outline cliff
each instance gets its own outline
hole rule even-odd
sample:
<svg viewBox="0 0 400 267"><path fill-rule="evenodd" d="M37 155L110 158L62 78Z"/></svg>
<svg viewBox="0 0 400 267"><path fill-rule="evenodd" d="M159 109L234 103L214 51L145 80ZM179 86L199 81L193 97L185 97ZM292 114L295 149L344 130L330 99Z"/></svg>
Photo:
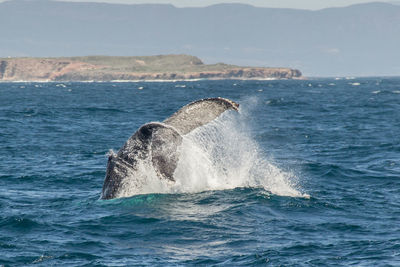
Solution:
<svg viewBox="0 0 400 267"><path fill-rule="evenodd" d="M233 65L229 65L221 63L209 65L205 64L197 57L185 55L162 55L158 56L134 57L119 57L99 56L52 58L4 58L0 59L0 81L88 81L141 80L170 80L193 79L266 79L270 78L281 79L287 79L300 78L302 73L298 70L283 68L242 67Z"/></svg>

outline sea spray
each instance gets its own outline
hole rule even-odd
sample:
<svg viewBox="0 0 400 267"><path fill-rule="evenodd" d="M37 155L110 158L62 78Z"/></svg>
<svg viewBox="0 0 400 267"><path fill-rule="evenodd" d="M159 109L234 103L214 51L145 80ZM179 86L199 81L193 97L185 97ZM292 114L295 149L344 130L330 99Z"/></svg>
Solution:
<svg viewBox="0 0 400 267"><path fill-rule="evenodd" d="M265 155L251 136L249 117L251 110L241 108L241 112L227 111L215 120L204 126L197 128L183 137L182 143L179 149L179 160L174 173L175 182L159 178L154 170L150 159L142 161L137 166L138 170L130 175L136 175L131 179L127 179L122 191L118 197L126 197L139 194L158 193L192 193L210 190L222 190L242 187L263 188L273 194L285 196L299 197L308 195L302 195L297 188L294 175L288 172L283 171L273 164ZM258 99L248 99L245 103L251 102L250 107L257 104Z"/></svg>
<svg viewBox="0 0 400 267"><path fill-rule="evenodd" d="M181 155L176 169L174 175L176 182L171 188L171 192L199 192L209 190L218 190L231 189L239 187L260 187L276 195L299 197L303 196L308 197L299 192L296 188L295 175L281 170L269 161L266 157L250 134L250 127L244 114L230 111L225 113L217 119L210 123L202 127L196 129L184 137L180 150Z"/></svg>

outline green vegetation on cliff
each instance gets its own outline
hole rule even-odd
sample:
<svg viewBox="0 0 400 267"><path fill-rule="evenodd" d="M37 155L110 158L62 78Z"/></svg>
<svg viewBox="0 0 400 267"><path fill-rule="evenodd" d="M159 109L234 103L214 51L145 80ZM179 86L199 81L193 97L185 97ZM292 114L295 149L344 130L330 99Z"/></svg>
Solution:
<svg viewBox="0 0 400 267"><path fill-rule="evenodd" d="M100 65L107 66L109 71L122 72L144 72L148 73L159 72L178 72L201 71L217 71L235 68L237 68L237 66L220 63L209 65L205 65L198 57L187 55L158 55L154 56L134 56L130 57L126 56L96 56L74 57L67 58L76 61L83 62L95 65Z"/></svg>

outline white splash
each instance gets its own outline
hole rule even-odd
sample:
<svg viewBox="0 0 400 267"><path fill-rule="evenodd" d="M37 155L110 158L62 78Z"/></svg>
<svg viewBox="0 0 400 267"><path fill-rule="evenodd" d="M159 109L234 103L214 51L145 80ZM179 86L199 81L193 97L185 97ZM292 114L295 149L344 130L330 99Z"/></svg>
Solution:
<svg viewBox="0 0 400 267"><path fill-rule="evenodd" d="M239 187L260 187L276 195L299 197L307 197L294 188L292 180L295 177L289 173L284 172L269 162L262 154L256 142L248 135L250 131L244 120L243 116L239 115L234 112L226 112L216 120L208 124L193 131L184 137L181 149L181 153L177 168L174 174L176 182L170 189L174 192L199 192L209 190L218 190L231 189Z"/></svg>
<svg viewBox="0 0 400 267"><path fill-rule="evenodd" d="M140 163L138 172L132 173L135 177L124 186L124 191L117 197L125 197L138 194L159 193L191 193L215 190L233 189L239 187L262 188L274 194L282 196L301 197L309 198L308 194L302 194L298 189L296 176L280 169L264 156L258 145L250 136L250 131L244 115L233 111L223 113L219 118L208 124L198 128L183 137L183 141L180 147L180 157L174 173L175 182L159 179L149 160ZM141 177L137 177L139 172Z"/></svg>

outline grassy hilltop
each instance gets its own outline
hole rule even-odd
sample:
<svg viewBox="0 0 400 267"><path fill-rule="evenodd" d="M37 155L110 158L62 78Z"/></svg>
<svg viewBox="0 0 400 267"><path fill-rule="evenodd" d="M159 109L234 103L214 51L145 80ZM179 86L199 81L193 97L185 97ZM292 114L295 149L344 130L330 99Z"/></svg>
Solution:
<svg viewBox="0 0 400 267"><path fill-rule="evenodd" d="M134 56L130 57L118 56L95 56L75 57L71 57L67 59L88 63L95 65L102 65L107 66L107 69L111 71L122 72L147 72L151 73L158 72L179 72L202 71L211 71L209 70L219 71L229 69L237 68L237 66L221 63L209 65L205 65L200 59L194 56L186 55L158 55L154 56Z"/></svg>

